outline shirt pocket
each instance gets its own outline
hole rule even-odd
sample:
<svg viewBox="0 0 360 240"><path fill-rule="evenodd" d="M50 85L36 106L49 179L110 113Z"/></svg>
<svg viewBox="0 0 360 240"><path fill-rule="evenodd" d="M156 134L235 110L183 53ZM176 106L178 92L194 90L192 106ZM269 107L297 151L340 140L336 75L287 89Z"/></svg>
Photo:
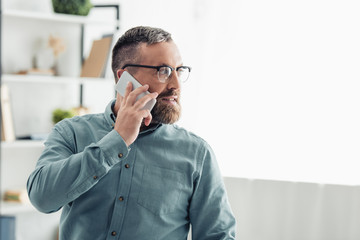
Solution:
<svg viewBox="0 0 360 240"><path fill-rule="evenodd" d="M179 209L178 203L183 187L184 178L184 174L178 171L156 167L148 166L144 168L140 191L137 203L142 206L157 215L161 215L173 213L178 207Z"/></svg>

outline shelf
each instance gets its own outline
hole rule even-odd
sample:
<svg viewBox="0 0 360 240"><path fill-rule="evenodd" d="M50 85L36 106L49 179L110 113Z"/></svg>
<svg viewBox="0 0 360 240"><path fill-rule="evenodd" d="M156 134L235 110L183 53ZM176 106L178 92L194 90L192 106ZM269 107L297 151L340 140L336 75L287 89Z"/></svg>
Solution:
<svg viewBox="0 0 360 240"><path fill-rule="evenodd" d="M30 204L32 203L17 203L1 201L0 206L0 214L3 215L13 215L21 213L33 212L38 211Z"/></svg>
<svg viewBox="0 0 360 240"><path fill-rule="evenodd" d="M7 9L9 10L3 10L3 14L1 14L5 17L12 17L30 19L50 21L66 23L85 24L91 24L110 25L115 26L113 27L119 26L119 22L115 20L93 19L87 16L81 16L66 14L62 14L50 12L51 13L41 12L36 12L20 10L13 10Z"/></svg>
<svg viewBox="0 0 360 240"><path fill-rule="evenodd" d="M1 79L3 83L10 82L21 82L42 83L56 83L54 84L63 83L76 83L80 84L88 82L111 82L115 80L108 78L90 78L70 77L52 76L30 75L25 75L7 74L3 74Z"/></svg>
<svg viewBox="0 0 360 240"><path fill-rule="evenodd" d="M14 141L1 141L1 147L4 148L8 149L13 148L43 148L44 146L44 141L32 140L18 140Z"/></svg>

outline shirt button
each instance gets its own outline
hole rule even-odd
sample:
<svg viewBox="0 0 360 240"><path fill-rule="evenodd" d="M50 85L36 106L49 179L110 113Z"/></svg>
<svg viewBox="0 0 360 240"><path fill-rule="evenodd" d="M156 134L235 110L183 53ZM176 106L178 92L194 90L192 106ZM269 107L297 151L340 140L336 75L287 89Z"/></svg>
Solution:
<svg viewBox="0 0 360 240"><path fill-rule="evenodd" d="M125 198L121 196L120 198L119 196L119 201L123 201L124 199Z"/></svg>
<svg viewBox="0 0 360 240"><path fill-rule="evenodd" d="M113 236L116 236L117 233L114 231L110 234Z"/></svg>
<svg viewBox="0 0 360 240"><path fill-rule="evenodd" d="M130 168L130 165L129 164L125 164L125 168Z"/></svg>
<svg viewBox="0 0 360 240"><path fill-rule="evenodd" d="M120 152L118 155L119 158L122 158L123 156L122 152L121 154Z"/></svg>

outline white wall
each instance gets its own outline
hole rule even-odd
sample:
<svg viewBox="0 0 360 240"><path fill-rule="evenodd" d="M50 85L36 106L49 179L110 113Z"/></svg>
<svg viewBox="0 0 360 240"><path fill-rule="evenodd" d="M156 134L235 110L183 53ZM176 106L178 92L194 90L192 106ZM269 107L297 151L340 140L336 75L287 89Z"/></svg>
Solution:
<svg viewBox="0 0 360 240"><path fill-rule="evenodd" d="M332 183L359 184L360 178L356 170L356 163L360 156L359 148L360 116L358 109L360 97L359 93L360 34L354 30L360 27L360 18L356 10L360 7L358 1L284 1L280 0L268 1L245 1L237 2L225 0L214 4L214 12L223 17L208 17L208 25L212 26L207 37L212 39L212 51L204 51L204 64L217 66L216 71L205 71L208 84L202 84L202 98L205 108L200 108L203 125L198 129L213 145L219 158L224 174L244 177ZM212 110L211 106L217 106L215 114L211 119L212 124L208 124L207 115Z"/></svg>
<svg viewBox="0 0 360 240"><path fill-rule="evenodd" d="M184 64L190 63L195 68L189 83L183 86L183 99L184 113L180 124L199 134L212 145L218 157L220 166L224 175L241 177L346 184L360 184L360 178L356 170L356 163L359 158L360 130L359 93L360 35L358 31L360 24L359 5L358 1L325 1L321 0L291 1L280 0L234 1L196 0L183 2L159 0L155 1L130 1L122 0L122 29L141 24L160 26L173 33L176 41L183 51Z"/></svg>

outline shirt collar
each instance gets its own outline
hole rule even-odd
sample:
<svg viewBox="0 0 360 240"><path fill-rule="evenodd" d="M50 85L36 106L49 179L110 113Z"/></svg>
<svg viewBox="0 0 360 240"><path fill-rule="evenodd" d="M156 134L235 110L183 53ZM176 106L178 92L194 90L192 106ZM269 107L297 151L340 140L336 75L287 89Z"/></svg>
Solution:
<svg viewBox="0 0 360 240"><path fill-rule="evenodd" d="M162 126L162 124L160 123L156 124L152 124L154 125L149 128L140 132L140 136L141 135L152 132L156 130Z"/></svg>
<svg viewBox="0 0 360 240"><path fill-rule="evenodd" d="M116 118L115 114L113 112L113 108L115 104L116 99L114 99L106 106L105 110L105 114L104 112L106 121L112 128L114 126Z"/></svg>

